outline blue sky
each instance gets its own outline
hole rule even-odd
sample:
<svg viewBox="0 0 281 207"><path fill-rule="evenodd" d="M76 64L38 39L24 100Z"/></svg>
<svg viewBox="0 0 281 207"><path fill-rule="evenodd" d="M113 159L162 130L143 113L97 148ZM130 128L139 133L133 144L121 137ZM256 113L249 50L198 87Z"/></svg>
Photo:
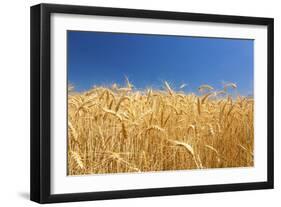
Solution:
<svg viewBox="0 0 281 207"><path fill-rule="evenodd" d="M217 89L222 89L222 82L233 82L237 84L239 93L245 95L249 95L253 94L253 55L254 40L211 38L206 38L159 35L130 34L97 32L90 32L68 31L67 45L68 55L68 82L74 85L75 89L79 91L87 90L94 85L110 85L113 83L124 85L126 75L136 88L141 90L148 87L159 88L163 85L163 81L168 81L172 87L176 89L183 83L187 84L186 88L186 92L195 92L200 85L207 84L212 86Z"/></svg>

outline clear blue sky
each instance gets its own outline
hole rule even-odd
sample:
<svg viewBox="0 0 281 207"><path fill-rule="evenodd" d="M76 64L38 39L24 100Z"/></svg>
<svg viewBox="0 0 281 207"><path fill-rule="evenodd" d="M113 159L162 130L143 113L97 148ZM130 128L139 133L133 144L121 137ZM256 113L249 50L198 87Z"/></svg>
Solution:
<svg viewBox="0 0 281 207"><path fill-rule="evenodd" d="M238 91L244 95L248 95L253 94L253 54L254 40L233 39L188 37L155 35L129 34L98 32L90 32L68 31L68 81L75 86L77 91L82 91L90 88L94 85L108 85L115 83L124 85L125 81L124 76L127 76L137 89L142 89L149 87L160 88L165 80L169 82L173 88L177 88L183 83L187 84L186 91L195 91L201 84L208 84L218 89L222 88L222 82L235 82L238 86Z"/></svg>

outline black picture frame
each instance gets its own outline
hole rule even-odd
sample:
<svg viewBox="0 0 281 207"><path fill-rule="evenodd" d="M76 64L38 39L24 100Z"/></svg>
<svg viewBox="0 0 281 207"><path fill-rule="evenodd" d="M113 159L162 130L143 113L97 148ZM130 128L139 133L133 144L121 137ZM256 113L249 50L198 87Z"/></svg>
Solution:
<svg viewBox="0 0 281 207"><path fill-rule="evenodd" d="M161 11L143 10L97 7L48 4L40 4L31 7L31 60L31 130L31 146L30 159L31 163L30 186L30 200L40 203L46 203L114 199L153 196L159 196L187 194L250 190L261 189L272 189L274 185L274 149L273 145L274 119L274 73L273 69L274 35L274 20L269 18L221 15L188 13ZM267 100L268 107L267 128L267 181L263 182L255 182L232 184L225 184L196 186L144 189L115 191L97 192L91 192L67 194L51 194L50 172L51 168L50 155L51 144L50 141L51 120L50 107L51 96L50 83L51 78L50 69L50 51L50 36L51 28L50 15L53 13L60 13L75 14L142 18L204 22L211 22L241 24L256 25L263 25L267 26L268 41L267 54L267 72L268 78L267 91L268 95Z"/></svg>

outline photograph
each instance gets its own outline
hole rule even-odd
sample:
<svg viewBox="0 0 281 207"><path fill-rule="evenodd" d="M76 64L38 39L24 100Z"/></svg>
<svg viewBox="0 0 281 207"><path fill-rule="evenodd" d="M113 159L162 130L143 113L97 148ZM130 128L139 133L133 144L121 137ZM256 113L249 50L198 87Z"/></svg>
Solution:
<svg viewBox="0 0 281 207"><path fill-rule="evenodd" d="M274 18L246 15L232 15L226 11L221 13L194 13L186 11L152 10L127 8L56 4L38 4L30 7L30 200L40 203L52 203L194 194L270 189L274 189Z"/></svg>
<svg viewBox="0 0 281 207"><path fill-rule="evenodd" d="M68 131L67 144L67 176L79 175L124 173L136 173L187 170L210 170L220 168L231 168L254 167L254 43L254 39L185 36L154 34L120 33L93 31L81 31L67 30L67 127Z"/></svg>

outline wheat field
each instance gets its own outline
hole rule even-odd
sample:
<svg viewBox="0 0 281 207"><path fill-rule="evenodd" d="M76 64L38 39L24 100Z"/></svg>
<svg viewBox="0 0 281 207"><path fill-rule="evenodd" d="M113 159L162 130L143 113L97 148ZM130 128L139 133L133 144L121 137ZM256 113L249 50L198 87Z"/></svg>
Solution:
<svg viewBox="0 0 281 207"><path fill-rule="evenodd" d="M249 167L254 165L254 127L253 123L254 99L237 95L234 99L229 91L235 91L237 86L231 83L225 85L221 91L216 91L210 85L203 85L198 88L198 93L185 93L180 90L184 85L180 86L179 90L174 90L167 81L163 83L163 90L148 89L142 91L136 90L132 84L127 80L126 85L122 87L115 84L109 87L95 87L85 92L75 92L69 86L68 99L68 175L100 174L113 173L158 171L240 167Z"/></svg>

